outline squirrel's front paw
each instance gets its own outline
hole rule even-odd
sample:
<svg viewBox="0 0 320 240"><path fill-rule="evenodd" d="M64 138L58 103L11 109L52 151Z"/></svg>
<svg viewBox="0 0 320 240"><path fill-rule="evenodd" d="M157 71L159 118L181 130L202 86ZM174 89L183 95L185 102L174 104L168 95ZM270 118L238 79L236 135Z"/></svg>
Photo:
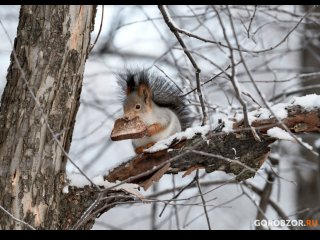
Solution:
<svg viewBox="0 0 320 240"><path fill-rule="evenodd" d="M147 144L146 145L135 148L135 150L136 154L140 154L144 152L144 150L149 148L153 146L155 143L156 142L152 142Z"/></svg>
<svg viewBox="0 0 320 240"><path fill-rule="evenodd" d="M147 131L146 136L150 137L160 132L164 129L159 123L154 123L156 124L153 124L147 127Z"/></svg>

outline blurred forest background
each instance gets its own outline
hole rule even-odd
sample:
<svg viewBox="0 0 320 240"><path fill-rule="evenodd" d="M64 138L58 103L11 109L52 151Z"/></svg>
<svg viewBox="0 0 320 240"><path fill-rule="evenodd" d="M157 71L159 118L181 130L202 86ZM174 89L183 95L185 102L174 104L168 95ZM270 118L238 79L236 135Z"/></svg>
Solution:
<svg viewBox="0 0 320 240"><path fill-rule="evenodd" d="M319 30L320 14L319 7L294 5L290 6L249 5L207 6L168 6L168 11L176 27L181 30L180 34L201 70L200 78L210 123L214 122L222 116L232 117L243 109L235 96L234 88L224 72L230 72L231 56L232 54L238 81L250 111L256 109L263 103L251 83L250 76L254 79L262 93L262 97L271 105L281 102L288 102L292 97L313 93L320 93L320 34ZM98 38L86 64L80 107L78 112L70 151L70 155L86 174L91 177L103 174L109 169L135 155L130 140L111 142L110 135L114 120L122 115L122 108L119 98L119 91L114 74L120 72L126 67L139 67L148 69L173 81L186 93L196 119L194 126L201 125L201 114L200 105L195 91L189 92L196 87L194 70L175 37L166 24L157 6L99 6L98 8L92 40ZM319 218L320 210L320 160L294 142L279 141L272 145L272 154L255 177L239 184L233 183L234 176L219 172L208 174L200 171L203 195L206 202L210 224L213 229L255 229L253 222L261 210L260 196L254 188L264 189L268 175L272 174L275 179L271 185L271 198L277 207L266 207L265 218L270 219L286 218L290 219ZM170 199L193 179L193 174L182 178L182 174L165 176L150 189L142 194L160 200L150 204L124 204L112 209L97 219L94 229L208 229L208 224L197 188L190 188L182 192L177 201L167 206L160 218L159 215L164 206L163 200ZM0 29L0 95L4 89L12 48L3 31ZM15 38L20 6L0 6L0 18L11 38ZM300 136L319 151L320 145L319 134L304 134ZM68 174L77 173L71 164L67 166ZM248 69L244 68L244 61Z"/></svg>

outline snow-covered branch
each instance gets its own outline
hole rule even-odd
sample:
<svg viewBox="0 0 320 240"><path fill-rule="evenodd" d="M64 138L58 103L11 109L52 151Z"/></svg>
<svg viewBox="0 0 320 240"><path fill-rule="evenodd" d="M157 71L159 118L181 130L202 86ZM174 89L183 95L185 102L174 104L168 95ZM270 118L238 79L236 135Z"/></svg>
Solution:
<svg viewBox="0 0 320 240"><path fill-rule="evenodd" d="M95 219L105 212L119 204L134 202L148 201L136 190L140 185L146 189L152 185L154 181L159 181L163 174L183 172L186 176L194 170L201 168L210 173L218 170L236 175L236 180L241 181L254 176L267 158L270 152L270 144L279 139L294 141L290 134L281 128L281 124L276 119L280 119L293 133L304 132L320 132L320 95L309 95L302 97L295 97L288 103L277 104L271 107L277 118L273 116L267 109L262 108L248 113L249 121L259 135L261 141L257 141L249 128L244 128L243 119L239 116L232 120L220 119L220 123L216 125L214 130L208 126L190 128L158 143L141 154L113 169L105 177L99 176L91 180L97 185L101 187L101 192L90 186L90 182L81 175L75 174L70 177L70 186L65 186L62 202L66 201L71 208L64 211L64 222L60 224L65 229L90 229L94 223ZM84 213L83 209L87 209Z"/></svg>
<svg viewBox="0 0 320 240"><path fill-rule="evenodd" d="M229 120L224 118L224 125L215 129L210 131L208 126L198 127L186 130L158 143L143 153L124 163L109 172L104 178L111 182L120 181L137 183L141 186L147 188L151 185L153 181L158 181L164 173L176 173L186 171L185 175L199 168L203 168L208 172L212 172L218 170L235 174L238 180L243 180L254 176L259 168L268 157L270 150L270 144L279 139L296 141L289 134L302 132L319 132L320 128L320 96L315 94L302 97L296 97L288 103L282 103L271 107L273 112L278 116L274 116L266 109L264 108L248 113L250 125L255 128L260 137L261 141L256 140L249 129L244 128L242 117L237 117L231 125ZM282 129L283 124L292 131L289 133ZM232 129L224 126L233 126ZM276 121L281 118L281 122Z"/></svg>

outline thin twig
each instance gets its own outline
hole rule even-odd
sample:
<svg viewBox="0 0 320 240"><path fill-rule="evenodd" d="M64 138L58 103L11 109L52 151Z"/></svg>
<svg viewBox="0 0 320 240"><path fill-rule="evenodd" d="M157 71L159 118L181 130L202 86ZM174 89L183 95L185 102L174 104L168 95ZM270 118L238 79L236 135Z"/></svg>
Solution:
<svg viewBox="0 0 320 240"><path fill-rule="evenodd" d="M0 205L0 209L6 214L10 216L13 220L23 224L25 225L32 230L36 230L35 228L26 222L17 218L4 208Z"/></svg>
<svg viewBox="0 0 320 240"><path fill-rule="evenodd" d="M231 162L239 165L250 171L251 172L260 174L257 171L243 163L238 160L236 160L224 157L223 156L211 153L204 152L202 151L194 150L190 149L192 150L186 150L186 152L190 152L201 155L206 156L217 158L223 160L227 162Z"/></svg>
<svg viewBox="0 0 320 240"><path fill-rule="evenodd" d="M268 101L275 101L281 98L291 96L296 94L299 93L303 92L307 90L311 90L318 89L320 88L320 84L316 84L314 85L307 86L305 87L301 87L298 89L290 91L285 91L280 94L279 94L275 96L271 99Z"/></svg>
<svg viewBox="0 0 320 240"><path fill-rule="evenodd" d="M245 196L252 202L263 217L264 219L268 220L268 219L265 214L264 212L256 202L254 198L247 193L244 189L242 185L240 185L240 187Z"/></svg>
<svg viewBox="0 0 320 240"><path fill-rule="evenodd" d="M255 130L251 125L249 122L247 107L247 105L244 99L242 98L241 93L240 87L237 79L236 78L235 68L235 64L233 52L230 41L229 40L222 20L219 13L213 5L212 7L216 13L221 27L223 32L224 37L229 47L230 52L231 68L231 74L228 79L230 79L236 94L236 97L240 103L243 109L244 119L244 123L245 127L249 127L254 137L257 141L261 141L260 137L258 135Z"/></svg>
<svg viewBox="0 0 320 240"><path fill-rule="evenodd" d="M199 170L197 170L196 173L196 182L200 195L203 205L204 211L205 214L208 227L209 230L211 230L211 226L210 221L207 210L206 203L206 202L203 195L201 187L199 180Z"/></svg>
<svg viewBox="0 0 320 240"><path fill-rule="evenodd" d="M207 124L208 119L203 98L200 81L200 74L201 70L197 64L193 57L189 51L186 45L179 34L178 30L168 12L166 6L161 5L157 5L160 11L163 16L164 20L170 29L176 37L184 51L184 52L190 61L192 65L195 70L197 87L197 91L200 103L201 103L201 107L203 116L202 122L202 126Z"/></svg>
<svg viewBox="0 0 320 240"><path fill-rule="evenodd" d="M269 197L269 203L271 207L275 210L281 219L286 220L290 220L290 219L279 206L278 204L271 199ZM263 191L254 185L246 181L242 182L242 184L254 192L259 195L262 195L263 193ZM292 226L288 226L288 228L292 230L296 228Z"/></svg>
<svg viewBox="0 0 320 240"><path fill-rule="evenodd" d="M241 51L239 51L239 55L242 61L242 63L254 87L261 99L264 104L268 109L270 112L284 129L299 143L302 147L306 149L312 153L316 156L320 155L319 154L313 150L308 148L302 141L293 134L287 126L283 123L279 117L275 115L271 108L263 96L255 81L252 76ZM228 6L226 6L227 9L230 22L233 33L237 46L240 47L239 41L238 40L233 22L231 13ZM310 9L312 9L316 6L314 6ZM310 12L309 10L308 13Z"/></svg>
<svg viewBox="0 0 320 240"><path fill-rule="evenodd" d="M102 15L99 29L98 34L95 40L88 53L88 54L91 53L91 52L93 49L96 43L99 38L102 28L104 16L104 5L102 5Z"/></svg>
<svg viewBox="0 0 320 240"><path fill-rule="evenodd" d="M238 181L234 180L230 182L223 180L217 181L206 181L201 183L202 186L206 186L217 185L228 183L238 183ZM163 195L168 194L172 192L172 189L166 189L161 191L160 191L156 193L150 195L145 198L155 198ZM188 187L192 188L196 187L196 184L193 180L193 183ZM180 191L183 187L177 187L176 190Z"/></svg>
<svg viewBox="0 0 320 240"><path fill-rule="evenodd" d="M255 5L254 11L252 17L251 17L249 25L247 31L247 35L249 39L250 37L250 29L254 18L256 13L257 7L257 5Z"/></svg>
<svg viewBox="0 0 320 240"><path fill-rule="evenodd" d="M157 216L157 208L158 210L157 206L159 205L152 203L151 212L151 217L150 215L151 221L151 230L157 230L156 220ZM152 187L152 191L155 192L159 191L158 190L158 185L156 184L155 183Z"/></svg>
<svg viewBox="0 0 320 240"><path fill-rule="evenodd" d="M227 65L227 68L214 76L209 79L200 85L202 86L210 82L218 77L224 73L226 73L224 72L230 68L230 64L228 67ZM197 90L197 88L195 88L186 93L180 96L186 96Z"/></svg>
<svg viewBox="0 0 320 240"><path fill-rule="evenodd" d="M234 197L229 200L225 201L222 203L209 209L208 212L210 212L216 209L232 202L238 199L244 195L243 193L240 194ZM192 223L204 215L206 213L202 213L192 219L188 222L186 224L186 221L183 227L184 227L184 228L189 226Z"/></svg>
<svg viewBox="0 0 320 240"><path fill-rule="evenodd" d="M180 189L178 193L171 198L171 200L166 203L163 208L159 215L159 217L161 217L163 213L167 206L170 202L171 201L178 198L184 190L188 189L196 180L194 177L193 180L188 183L187 185Z"/></svg>
<svg viewBox="0 0 320 240"><path fill-rule="evenodd" d="M213 8L216 13L221 27L223 32L224 37L226 41L230 51L231 69L231 75L228 75L229 79L230 79L236 94L236 96L241 105L243 109L244 115L244 122L246 127L248 127L250 126L248 118L247 106L245 102L242 98L241 95L241 91L240 91L238 82L235 75L235 64L233 52L230 42L227 35L226 30L224 26L223 22L217 9L213 6Z"/></svg>
<svg viewBox="0 0 320 240"><path fill-rule="evenodd" d="M301 23L313 10L316 6L315 4L309 11L303 15L296 25L282 38L282 40L273 46L265 49L257 50L249 50L244 48L240 48L239 45L237 48L233 47L231 47L231 49L239 52L256 53L254 54L267 52L275 49L284 43L291 34L292 32L296 30ZM190 32L177 27L175 27L177 33L181 33L194 38L202 41L206 43L211 43L216 44L223 47L230 48L228 45L224 44L220 42L215 41L208 39L206 39L197 35L193 34Z"/></svg>
<svg viewBox="0 0 320 240"><path fill-rule="evenodd" d="M270 205L277 213L281 219L288 220L290 219L276 202L270 198L269 197L268 201ZM201 185L204 186L208 186L224 184L234 184L238 185L239 183L238 181L234 180L232 181L212 181L202 182ZM263 190L262 190L254 185L246 181L245 181L240 184L242 184L246 187L251 190L255 193L260 196L262 193L263 195ZM167 189L149 196L146 198L152 198L157 197L164 194L167 194L172 191L171 189ZM195 188L196 186L195 181L193 184L188 187L190 188ZM296 229L293 227L288 225L289 229ZM184 224L183 228L184 227L185 227L191 223L190 221L188 224ZM208 212L212 211L214 209L209 209ZM233 198L232 200L228 201L228 203L234 200ZM200 217L204 215L204 213L199 216ZM219 205L215 207L213 208L216 209ZM227 205L227 202L223 203ZM236 199L238 198L240 197L238 196ZM244 194L239 195L241 196ZM182 188L177 188L180 189ZM294 216L296 215L295 213Z"/></svg>
<svg viewBox="0 0 320 240"><path fill-rule="evenodd" d="M307 16L312 12L317 5L315 5L307 11L301 18L298 22L284 37L280 42L273 46L266 49L254 51L250 51L253 53L261 53L273 50L283 44L288 38L291 34L291 33L295 31L301 23L306 17ZM227 10L230 14L229 8L227 6ZM239 49L240 46L237 44ZM240 50L239 53L241 52ZM244 52L243 50L242 52Z"/></svg>
<svg viewBox="0 0 320 240"><path fill-rule="evenodd" d="M261 106L250 94L246 92L242 92L242 94L248 97L256 104L261 108Z"/></svg>
<svg viewBox="0 0 320 240"><path fill-rule="evenodd" d="M268 174L268 178L269 182L266 182L266 183L261 195L260 194L260 199L259 208L265 213L269 202L272 190L274 179L274 177L272 173L270 171ZM263 221L263 216L260 211L259 212L258 210L256 219L261 221L262 219ZM262 226L256 226L256 229L263 229Z"/></svg>
<svg viewBox="0 0 320 240"><path fill-rule="evenodd" d="M77 230L81 225L85 223L87 218L89 218L89 217L92 212L97 206L99 204L103 194L100 192L98 195L97 199L90 205L82 215L80 218L74 225L71 229L73 230Z"/></svg>
<svg viewBox="0 0 320 240"><path fill-rule="evenodd" d="M179 216L178 207L179 206L175 205L172 207L174 208L174 212L176 223L177 229L180 230L180 225ZM175 195L176 188L175 179L175 175L172 175L172 182L173 186L172 191L173 191L173 195Z"/></svg>

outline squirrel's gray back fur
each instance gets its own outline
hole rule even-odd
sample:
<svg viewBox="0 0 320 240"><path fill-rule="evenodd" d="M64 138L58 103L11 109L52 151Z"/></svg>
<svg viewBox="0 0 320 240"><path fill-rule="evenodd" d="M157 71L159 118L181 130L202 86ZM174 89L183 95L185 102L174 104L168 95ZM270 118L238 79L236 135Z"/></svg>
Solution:
<svg viewBox="0 0 320 240"><path fill-rule="evenodd" d="M141 84L149 86L152 92L152 99L154 103L161 107L167 107L173 111L178 117L180 121L182 130L184 130L192 125L192 121L189 114L190 111L185 103L185 99L182 95L182 91L172 82L161 76L156 75L146 70L132 70L128 69L124 72L117 75L118 83L121 88L121 98L124 102L126 96L127 88L130 88L132 92L137 91L137 87Z"/></svg>

